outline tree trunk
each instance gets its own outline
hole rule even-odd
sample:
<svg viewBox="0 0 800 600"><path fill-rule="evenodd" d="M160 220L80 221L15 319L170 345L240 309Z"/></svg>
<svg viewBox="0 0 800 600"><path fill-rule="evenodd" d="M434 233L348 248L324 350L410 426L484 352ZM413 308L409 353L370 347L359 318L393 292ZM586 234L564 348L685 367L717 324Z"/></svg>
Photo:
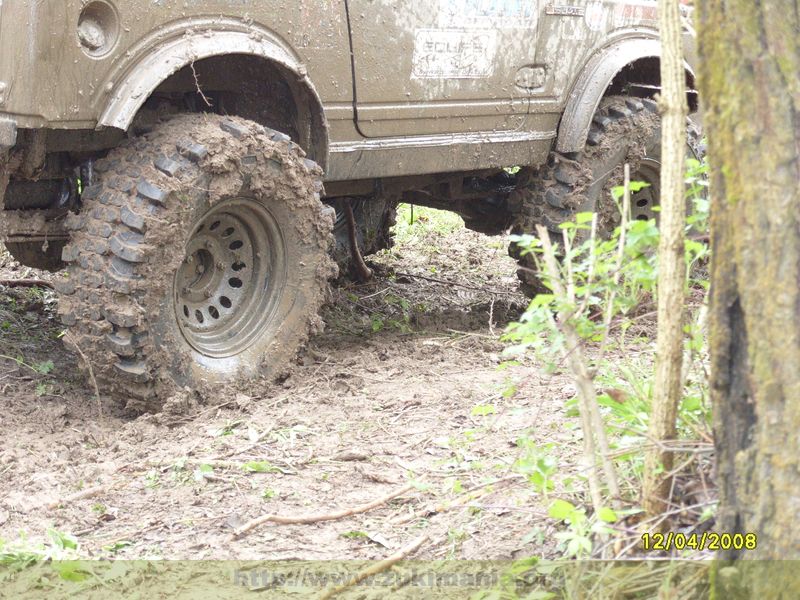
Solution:
<svg viewBox="0 0 800 600"><path fill-rule="evenodd" d="M719 532L757 533L757 550L724 552L724 558L800 558L800 310L800 169L800 44L797 0L703 0L700 4L701 87L712 169L712 280L710 326L712 369L711 379L720 503L717 521ZM753 597L771 597L766 588L753 590Z"/></svg>
<svg viewBox="0 0 800 600"><path fill-rule="evenodd" d="M683 317L685 274L684 228L685 224L685 159L687 104L683 58L682 31L678 0L659 0L662 47L661 70L662 154L660 206L661 205L658 286L658 327L654 394L648 433L651 441L659 442L675 439L677 410L682 395ZM670 498L673 455L654 445L646 454L643 499L645 512L651 517L664 513Z"/></svg>

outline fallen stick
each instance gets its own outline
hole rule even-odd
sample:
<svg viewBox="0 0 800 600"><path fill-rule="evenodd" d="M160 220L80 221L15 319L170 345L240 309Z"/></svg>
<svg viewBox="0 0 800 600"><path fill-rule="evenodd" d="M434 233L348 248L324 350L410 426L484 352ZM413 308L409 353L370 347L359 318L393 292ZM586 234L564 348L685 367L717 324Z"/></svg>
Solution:
<svg viewBox="0 0 800 600"><path fill-rule="evenodd" d="M337 586L324 591L318 598L318 600L328 600L364 580L388 569L414 552L429 540L428 534L424 534L382 561L379 562L366 569L362 570L346 583Z"/></svg>
<svg viewBox="0 0 800 600"><path fill-rule="evenodd" d="M53 285L49 282L38 279L20 279L16 280L10 279L0 279L0 286L8 287L12 288L17 287L39 287L52 289Z"/></svg>
<svg viewBox="0 0 800 600"><path fill-rule="evenodd" d="M337 520L357 514L367 512L382 505L395 498L416 488L412 485L408 485L368 504L353 508L341 510L336 512L312 515L296 516L283 516L275 514L267 514L256 518L249 521L234 531L230 540L236 540L262 524L269 522L280 524L306 524L327 521Z"/></svg>
<svg viewBox="0 0 800 600"><path fill-rule="evenodd" d="M519 293L515 291L508 291L469 285L438 278L428 276L418 275L402 272L395 272L395 276L401 276L419 279L431 282L443 284L492 294L503 295L515 295Z"/></svg>
<svg viewBox="0 0 800 600"><path fill-rule="evenodd" d="M47 509L54 509L62 505L70 503L75 501L93 497L107 491L111 484L96 486L79 491L69 495L59 500L51 502L47 505Z"/></svg>
<svg viewBox="0 0 800 600"><path fill-rule="evenodd" d="M495 492L509 482L522 479L521 475L515 475L499 479L475 486L463 494L448 502L443 502L437 505L430 505L423 511L422 515L427 516L432 516L458 507L464 505L485 495ZM391 525L400 525L411 521L419 516L415 514L411 514L391 520ZM499 486L492 489L485 489L493 486Z"/></svg>
<svg viewBox="0 0 800 600"><path fill-rule="evenodd" d="M296 475L297 473L280 466L269 460L263 459L243 462L239 462L209 458L179 458L168 461L161 461L155 460L146 462L146 465L166 471L179 465L186 466L186 465L198 467L205 465L214 468L229 470L239 470L245 472L259 472L255 470L248 471L247 464L250 462L256 463L265 462L269 463L268 469L276 471L283 474Z"/></svg>

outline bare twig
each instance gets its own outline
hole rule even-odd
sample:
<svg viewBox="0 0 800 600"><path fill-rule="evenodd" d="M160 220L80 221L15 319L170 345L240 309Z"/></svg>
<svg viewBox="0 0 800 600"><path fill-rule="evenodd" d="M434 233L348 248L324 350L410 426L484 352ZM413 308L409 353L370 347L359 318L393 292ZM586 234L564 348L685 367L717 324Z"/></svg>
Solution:
<svg viewBox="0 0 800 600"><path fill-rule="evenodd" d="M491 335L495 335L494 326L494 306L496 298L493 294L492 296L489 313L489 331Z"/></svg>
<svg viewBox="0 0 800 600"><path fill-rule="evenodd" d="M44 374L32 366L17 358L11 356L0 354L0 359L8 360L15 362L19 366L23 366L25 367L34 373L38 375Z"/></svg>
<svg viewBox="0 0 800 600"><path fill-rule="evenodd" d="M370 511L386 503L395 498L415 489L413 485L409 484L404 487L365 505L329 513L295 516L282 516L275 514L267 514L256 518L244 524L233 533L232 539L237 539L264 523L271 522L281 524L305 524L336 520Z"/></svg>
<svg viewBox="0 0 800 600"><path fill-rule="evenodd" d="M355 216L349 199L345 199L340 201L346 216L348 228L348 234L352 259L356 276L359 282L364 283L373 279L373 272L366 264L363 257L358 243Z"/></svg>
<svg viewBox="0 0 800 600"><path fill-rule="evenodd" d="M601 421L599 431L597 422L593 422L593 412L597 405L597 395L583 350L580 338L574 328L569 322L571 314L560 313L558 317L558 322L569 347L574 348L567 360L569 367L572 372L578 392L581 420L584 437L584 458L588 465L588 480L594 511L598 512L603 507L597 464L597 454L595 435L600 436L605 434ZM555 251L548 232L543 226L537 225L538 236L542 244L545 271L549 278L554 294L566 299L568 293L560 278ZM615 498L620 495L615 471L606 451L601 451L601 459L610 493Z"/></svg>
<svg viewBox="0 0 800 600"><path fill-rule="evenodd" d="M197 73L196 73L194 61L191 61L190 66L196 88L197 93L199 94L204 102L208 107L212 107L213 105L212 103L202 90L200 85Z"/></svg>
<svg viewBox="0 0 800 600"><path fill-rule="evenodd" d="M63 498L49 503L47 506L48 509L54 509L60 506L84 499L96 496L108 490L111 484L107 485L100 485L78 491Z"/></svg>
<svg viewBox="0 0 800 600"><path fill-rule="evenodd" d="M590 234L590 260L585 287L590 290L594 279L596 264L596 257L594 251L594 244L597 232L598 217L598 213L593 213L592 218ZM580 307L578 309L575 314L576 317L581 317L586 310L593 294L586 293Z"/></svg>
<svg viewBox="0 0 800 600"><path fill-rule="evenodd" d="M0 286L15 288L13 287L39 287L52 289L53 285L49 282L39 279L20 279L16 280L10 279L0 279Z"/></svg>
<svg viewBox="0 0 800 600"><path fill-rule="evenodd" d="M101 403L99 388L94 373L92 364L69 332L64 334L64 339L69 342L79 355L87 366L89 377L94 389L99 418L103 418L102 401Z"/></svg>
<svg viewBox="0 0 800 600"><path fill-rule="evenodd" d="M507 291L468 285L442 279L432 277L401 272L395 272L395 275L400 276L413 278L451 286L494 294L503 295L517 295L518 292Z"/></svg>
<svg viewBox="0 0 800 600"><path fill-rule="evenodd" d="M460 496L448 502L441 502L437 505L427 507L421 514L428 516L434 515L443 512L465 505L483 495L496 491L501 487L510 482L522 479L522 475L513 475L475 486ZM398 525L406 523L416 518L416 514L409 514L391 521L391 525ZM485 489L493 486L499 486L490 490ZM483 493L477 494L479 492Z"/></svg>
<svg viewBox="0 0 800 600"><path fill-rule="evenodd" d="M361 571L354 576L348 582L326 590L318 597L318 600L328 600L355 585L368 578L386 570L416 551L429 540L428 534L424 534L385 559Z"/></svg>

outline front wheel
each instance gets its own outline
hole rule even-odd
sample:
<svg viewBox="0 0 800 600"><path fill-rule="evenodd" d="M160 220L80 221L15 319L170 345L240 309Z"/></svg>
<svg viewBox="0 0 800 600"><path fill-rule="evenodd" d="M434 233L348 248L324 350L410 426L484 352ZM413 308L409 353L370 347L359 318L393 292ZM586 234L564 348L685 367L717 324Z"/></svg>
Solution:
<svg viewBox="0 0 800 600"><path fill-rule="evenodd" d="M322 171L287 136L243 119L210 115L184 115L165 122L148 135L125 143L96 165L96 181L83 192L81 213L69 216L67 225L74 233L62 256L69 266L69 278L59 284L60 312L71 333L67 338L93 366L104 391L127 400L129 409L156 410L164 398L185 386L201 391L220 383L255 377L278 375L309 333L322 325L317 314L336 268L328 257L333 215L320 201Z"/></svg>

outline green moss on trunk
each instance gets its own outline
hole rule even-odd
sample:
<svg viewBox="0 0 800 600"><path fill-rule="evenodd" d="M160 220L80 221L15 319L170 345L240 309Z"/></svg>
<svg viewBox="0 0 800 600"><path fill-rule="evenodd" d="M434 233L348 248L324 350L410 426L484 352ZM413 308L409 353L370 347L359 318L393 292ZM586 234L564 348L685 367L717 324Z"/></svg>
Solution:
<svg viewBox="0 0 800 600"><path fill-rule="evenodd" d="M759 548L746 556L753 558L800 558L800 447L800 173L798 169L800 145L800 44L797 1L705 0L700 5L701 92L706 109L705 122L709 140L709 156L712 167L712 243L713 251L711 309L712 393L715 408L715 424L721 504L719 516L719 531L757 532Z"/></svg>

